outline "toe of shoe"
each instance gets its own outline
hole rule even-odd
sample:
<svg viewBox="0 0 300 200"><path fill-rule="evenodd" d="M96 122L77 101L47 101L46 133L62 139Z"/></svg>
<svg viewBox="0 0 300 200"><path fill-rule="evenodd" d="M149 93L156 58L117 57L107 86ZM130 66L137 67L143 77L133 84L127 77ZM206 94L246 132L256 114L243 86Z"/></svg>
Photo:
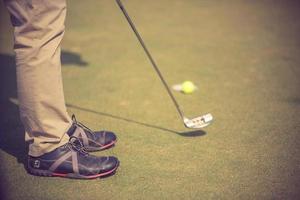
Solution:
<svg viewBox="0 0 300 200"><path fill-rule="evenodd" d="M117 139L117 137L115 133L111 132L108 132L107 130L106 135L106 141L104 142L109 143L116 141Z"/></svg>
<svg viewBox="0 0 300 200"><path fill-rule="evenodd" d="M106 157L106 160L101 163L102 167L102 172L106 172L113 171L118 167L120 162L119 161L116 157L112 156Z"/></svg>
<svg viewBox="0 0 300 200"><path fill-rule="evenodd" d="M117 137L115 133L108 131L97 131L99 132L95 132L95 136L96 135L98 139L97 140L104 145L107 145L113 143L117 140Z"/></svg>

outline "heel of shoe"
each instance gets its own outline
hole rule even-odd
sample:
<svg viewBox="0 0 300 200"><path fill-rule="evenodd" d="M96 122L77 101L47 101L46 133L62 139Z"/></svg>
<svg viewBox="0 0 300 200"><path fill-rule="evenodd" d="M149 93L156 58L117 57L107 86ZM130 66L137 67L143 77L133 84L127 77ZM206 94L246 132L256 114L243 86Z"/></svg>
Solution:
<svg viewBox="0 0 300 200"><path fill-rule="evenodd" d="M29 164L27 167L28 174L29 173L33 175L39 176L52 177L53 175L53 173L51 171L47 170L43 170L32 168Z"/></svg>

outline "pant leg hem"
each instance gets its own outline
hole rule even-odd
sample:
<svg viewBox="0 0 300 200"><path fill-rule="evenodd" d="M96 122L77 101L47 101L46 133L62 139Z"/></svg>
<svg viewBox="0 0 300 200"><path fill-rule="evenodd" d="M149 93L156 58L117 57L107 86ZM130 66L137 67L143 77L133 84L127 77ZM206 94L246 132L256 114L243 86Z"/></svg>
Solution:
<svg viewBox="0 0 300 200"><path fill-rule="evenodd" d="M64 133L61 139L58 143L50 143L48 147L44 149L40 148L29 148L29 150L28 155L33 157L37 157L41 156L46 153L48 153L54 150L59 147L63 146L64 144L68 143L69 139L67 132L72 125L73 124L69 124L65 130L64 129Z"/></svg>

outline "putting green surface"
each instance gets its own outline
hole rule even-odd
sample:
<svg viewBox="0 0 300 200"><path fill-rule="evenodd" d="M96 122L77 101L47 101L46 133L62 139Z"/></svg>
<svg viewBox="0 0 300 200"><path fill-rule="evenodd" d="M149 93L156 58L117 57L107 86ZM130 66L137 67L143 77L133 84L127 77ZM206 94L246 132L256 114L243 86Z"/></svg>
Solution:
<svg viewBox="0 0 300 200"><path fill-rule="evenodd" d="M215 116L215 123L201 131L185 129L171 101L121 12L114 1L73 0L68 2L68 14L66 24L66 32L62 47L63 76L66 102L70 114L74 112L79 120L93 129L107 129L117 132L118 140L116 147L95 155L115 155L120 159L121 165L115 175L104 179L87 181L39 177L28 175L24 167L26 152L23 140L24 134L18 115L16 102L14 58L12 51L12 32L6 10L1 6L0 61L1 93L0 162L1 199L53 199L57 200L68 199L257 199L300 199L300 175L300 29L299 14L300 4L294 0L259 1L157 0L149 1L127 0L123 2L154 57L168 83L172 85L188 80L193 81L199 89L189 96L174 91L176 98L187 116L192 117L210 112Z"/></svg>

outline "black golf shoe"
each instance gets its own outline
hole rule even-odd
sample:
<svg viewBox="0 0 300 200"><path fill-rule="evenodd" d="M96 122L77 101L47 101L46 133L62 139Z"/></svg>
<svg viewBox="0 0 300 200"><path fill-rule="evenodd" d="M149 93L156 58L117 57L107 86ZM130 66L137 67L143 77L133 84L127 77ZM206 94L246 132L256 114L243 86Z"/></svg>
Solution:
<svg viewBox="0 0 300 200"><path fill-rule="evenodd" d="M99 157L92 155L88 154L85 150L81 142L78 138L71 136L68 143L58 148L53 151L37 157L28 156L28 173L39 176L51 176L71 178L84 179L91 179L103 176L107 176L113 174L119 166L119 160L115 157Z"/></svg>
<svg viewBox="0 0 300 200"><path fill-rule="evenodd" d="M86 150L90 152L95 151L106 149L113 146L116 143L117 139L116 135L112 132L108 131L93 131L81 123L77 121L74 115L72 115L73 124L67 132L68 135L77 137L83 144Z"/></svg>

